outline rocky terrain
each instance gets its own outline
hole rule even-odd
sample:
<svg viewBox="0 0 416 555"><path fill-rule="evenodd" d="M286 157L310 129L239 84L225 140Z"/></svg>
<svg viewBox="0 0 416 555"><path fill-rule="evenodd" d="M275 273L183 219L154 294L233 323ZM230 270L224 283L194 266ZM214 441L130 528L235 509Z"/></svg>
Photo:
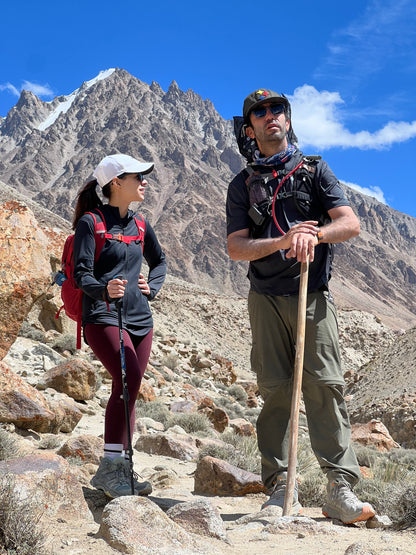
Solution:
<svg viewBox="0 0 416 555"><path fill-rule="evenodd" d="M249 365L250 335L245 298L223 294L170 276L152 305L155 323L155 339L150 361L140 393L137 423L133 437L135 469L154 486L149 499L127 497L111 502L88 484L102 452L103 416L111 382L105 371L86 348L75 354L73 322L53 319L60 302L58 288L50 282L49 272L53 269L65 234L58 228L40 224L26 203L5 201L1 207L2 235L8 238L9 259L1 258L0 306L3 324L0 341L5 356L0 364L0 432L15 441L18 455L0 463L0 476L12 475L19 496L42 507L41 529L46 533L48 552L73 554L132 553L207 553L216 549L226 553L272 552L293 553L303 550L308 553L366 553L413 552L414 532L409 530L396 531L382 514L367 528L364 524L346 527L321 516L319 505L305 508L302 518L282 517L279 509L258 513L266 497L258 473L258 454L235 456L240 451L229 443L234 440L240 448L250 441L255 445L255 422L261 403ZM414 363L414 329L398 331L387 326L373 314L345 308L339 311L340 334L344 368L348 384L348 399L359 442L383 450L415 449L416 383L414 372L406 372ZM218 449L234 457L232 464L218 455ZM307 428L303 413L300 434L305 437ZM32 264L37 259L36 284ZM241 469L250 460L253 468Z"/></svg>
<svg viewBox="0 0 416 555"><path fill-rule="evenodd" d="M14 387L19 376L46 399L49 409L56 412L56 404L73 404L57 432L56 421L48 428L44 414L24 423L27 405L20 399L20 412L6 426L19 440L21 462L9 462L19 484L30 479L38 490L46 479L50 489L63 488L60 498L45 492L43 497L51 507L47 520L41 521L49 537L48 545L52 553L93 554L122 552L139 553L207 553L215 548L225 553L273 552L292 553L303 550L309 553L346 553L353 545L356 553L413 552L409 545L413 532L379 528L369 529L362 525L343 527L322 517L319 507L307 507L301 520L282 519L278 512L258 515L259 508L266 498L255 474L243 476L233 469L233 487L226 486L231 480L228 468L203 469L198 456L209 443L221 439L228 430L254 437L252 423L262 403L255 393L255 380L248 366L249 349L248 326L243 299L226 297L170 277L153 305L155 338L151 359L140 396L148 405L158 401L175 415L205 413L213 426L205 439L198 434L186 432L178 425L169 428L157 418L139 417L133 439L135 469L154 485L150 499L134 502L129 498L108 504L108 499L91 488L89 480L96 467L102 446L103 413L111 382L102 367L85 348L74 360L64 349L72 344L68 337L56 351L61 334L45 332L39 324L37 306L28 315L21 332L39 339L19 336L2 362L15 374ZM371 315L355 311L341 311L339 317L345 369L353 384L354 376L363 381L362 369L371 361L375 368L384 371L383 360L398 338L397 333L387 328ZM400 383L416 397L416 379L396 383L395 396L389 396L392 405L403 393ZM412 334L405 333L398 339L409 340L408 349L401 348L402 364L414 355ZM69 489L58 486L65 472L75 476L79 486L72 482ZM6 397L3 393L0 397L0 418L4 420ZM408 430L408 447L416 447L413 430ZM70 423L76 408L81 417L76 425ZM234 396L233 387L240 386L238 402ZM367 439L374 442L376 434L367 432ZM121 518L124 524L119 530L116 521ZM373 394L372 400L375 406L380 398ZM98 380L87 379L91 371ZM82 368L83 378L75 371ZM52 472L58 462L61 468ZM69 460L69 469L63 466Z"/></svg>

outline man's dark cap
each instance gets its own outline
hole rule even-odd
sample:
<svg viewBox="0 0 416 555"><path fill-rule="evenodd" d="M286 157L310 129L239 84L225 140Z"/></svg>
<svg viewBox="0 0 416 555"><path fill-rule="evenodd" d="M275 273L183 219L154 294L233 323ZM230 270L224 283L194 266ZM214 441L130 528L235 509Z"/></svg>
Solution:
<svg viewBox="0 0 416 555"><path fill-rule="evenodd" d="M290 105L286 97L278 94L276 92L266 89L258 89L246 97L244 101L243 108L243 115L244 119L248 122L250 112L255 109L262 104L268 102L275 104L283 104L286 108Z"/></svg>

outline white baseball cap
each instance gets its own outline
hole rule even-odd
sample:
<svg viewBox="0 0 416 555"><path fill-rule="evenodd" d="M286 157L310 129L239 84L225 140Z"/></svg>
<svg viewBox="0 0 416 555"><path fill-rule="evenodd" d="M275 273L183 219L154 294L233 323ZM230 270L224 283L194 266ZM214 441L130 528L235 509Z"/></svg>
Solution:
<svg viewBox="0 0 416 555"><path fill-rule="evenodd" d="M95 169L93 173L93 177L96 178L100 186L103 187L111 181L114 177L118 177L124 173L137 173L146 174L151 172L155 165L152 163L141 162L128 155L120 154L108 155L103 159L101 161Z"/></svg>

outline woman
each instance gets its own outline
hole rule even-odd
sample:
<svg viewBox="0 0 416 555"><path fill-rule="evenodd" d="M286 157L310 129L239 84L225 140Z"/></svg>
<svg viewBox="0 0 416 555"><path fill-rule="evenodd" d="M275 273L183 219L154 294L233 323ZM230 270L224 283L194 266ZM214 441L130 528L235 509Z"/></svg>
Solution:
<svg viewBox="0 0 416 555"><path fill-rule="evenodd" d="M118 304L121 303L122 322L129 401L130 430L134 430L135 412L135 403L151 351L153 323L148 301L153 299L162 286L166 273L165 257L150 223L145 221L144 243L138 239L140 221L129 207L130 203L143 201L147 182L143 176L153 170L153 164L141 162L127 155L118 154L104 157L93 173L94 179L86 184L78 195L73 224L75 230L74 247L74 278L83 293L82 321L85 341L112 376L112 392L106 408L104 438L104 456L91 484L111 497L131 494L131 472L129 467L128 438L122 382L118 317ZM88 211L93 211L97 222L103 219L107 230L106 240L98 258L94 263L96 241L94 217ZM147 495L152 491L149 482L139 483L134 473L134 494ZM147 282L141 271L143 257L148 264L149 272ZM96 186L101 186L103 196L108 199L108 203L103 204L97 194Z"/></svg>

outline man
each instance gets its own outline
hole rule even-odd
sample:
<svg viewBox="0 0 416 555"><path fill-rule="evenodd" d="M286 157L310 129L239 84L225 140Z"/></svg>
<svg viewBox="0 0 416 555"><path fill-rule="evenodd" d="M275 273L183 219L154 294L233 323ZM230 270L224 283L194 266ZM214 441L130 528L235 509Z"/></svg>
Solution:
<svg viewBox="0 0 416 555"><path fill-rule="evenodd" d="M328 478L327 501L322 510L326 516L348 523L367 520L376 514L369 503L361 503L351 490L361 477L357 460L350 443L350 426L343 394L344 381L341 371L336 314L328 284L330 278L332 251L331 244L345 241L359 234L359 222L351 208L335 176L325 162L315 157L307 159L296 147L297 140L291 125L291 107L286 97L270 90L260 89L250 94L244 101L242 118L235 118L235 128L240 151L249 160L246 169L239 173L229 185L227 200L227 246L230 259L249 261L250 288L248 305L252 334L251 362L264 403L257 423L258 443L262 458L262 479L271 496L263 506L274 505L283 507L287 474L290 414L297 320L297 310L301 262L310 261L308 289L303 378L302 388L312 448L323 471ZM295 513L301 510L296 486L292 508Z"/></svg>

